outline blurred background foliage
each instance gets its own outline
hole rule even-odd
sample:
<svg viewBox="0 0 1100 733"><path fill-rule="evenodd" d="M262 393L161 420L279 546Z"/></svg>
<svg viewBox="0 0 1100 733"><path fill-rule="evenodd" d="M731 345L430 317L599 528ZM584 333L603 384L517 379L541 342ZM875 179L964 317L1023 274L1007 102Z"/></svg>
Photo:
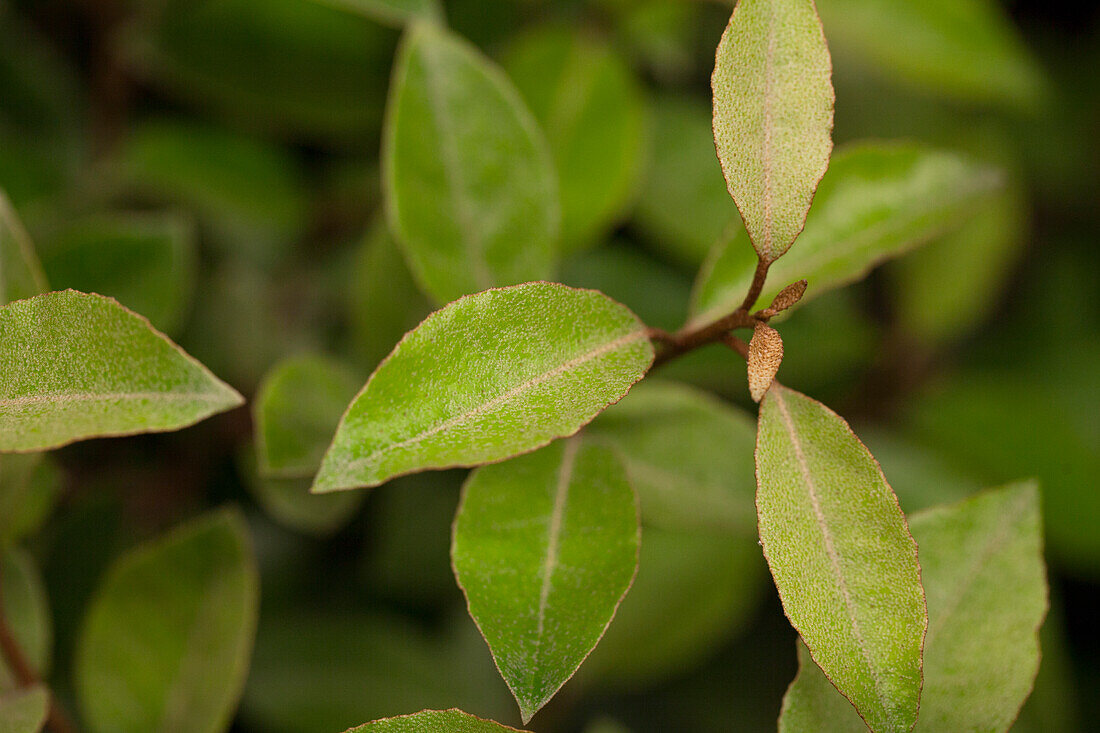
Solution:
<svg viewBox="0 0 1100 733"><path fill-rule="evenodd" d="M108 293L147 317L254 403L182 433L83 443L44 457L5 457L0 472L0 535L4 545L32 535L4 557L6 582L26 586L7 595L50 608L54 629L31 629L35 659L51 660L51 682L69 697L74 641L91 591L118 552L209 507L233 501L245 509L261 561L262 611L252 668L234 731L327 733L385 715L452 706L514 724L518 717L450 573L448 548L461 471L402 478L371 492L307 497L313 446L300 445L301 464L276 477L258 475L251 411L280 415L292 435L326 434L376 363L429 311L381 217L378 148L394 49L409 12L436 13L502 65L547 133L562 188L562 282L604 290L656 327L677 328L687 316L695 272L737 216L717 164L710 132L708 79L730 4L692 0L447 0L444 7L422 0L0 0L0 182L36 243L52 287ZM1006 184L953 231L872 273L866 281L817 299L781 324L787 355L780 378L846 414L881 462L907 512L1030 475L1042 480L1053 597L1039 681L1017 730L1073 731L1100 717L1100 646L1093 628L1100 606L1100 255L1096 239L1100 217L1100 15L1091 4L980 0L817 0L836 66L836 142L902 138L960 151L1002 170ZM638 580L600 648L533 725L539 731L774 730L780 699L796 668L794 634L783 617L750 530L647 525ZM748 408L743 364L718 347L696 353L660 372ZM749 498L753 479L748 455L731 466ZM670 406L669 428L694 424Z"/></svg>

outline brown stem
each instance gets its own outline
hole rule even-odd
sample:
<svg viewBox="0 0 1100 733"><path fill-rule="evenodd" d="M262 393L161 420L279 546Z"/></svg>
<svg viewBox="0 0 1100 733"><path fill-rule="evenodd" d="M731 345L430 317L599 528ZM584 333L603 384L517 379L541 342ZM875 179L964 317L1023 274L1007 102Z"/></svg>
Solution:
<svg viewBox="0 0 1100 733"><path fill-rule="evenodd" d="M738 354L747 361L749 357L749 345L742 340L734 336L730 333L723 334L722 342Z"/></svg>
<svg viewBox="0 0 1100 733"><path fill-rule="evenodd" d="M757 265L752 282L744 300L738 310L748 312L756 302L762 292L771 262L760 258Z"/></svg>
<svg viewBox="0 0 1100 733"><path fill-rule="evenodd" d="M4 610L2 591L2 567L0 567L0 655L10 670L14 673L19 687L25 688L37 685L42 682L26 657L7 620ZM46 727L55 733L76 733L77 730L60 705L56 697L51 690L49 708L46 723Z"/></svg>

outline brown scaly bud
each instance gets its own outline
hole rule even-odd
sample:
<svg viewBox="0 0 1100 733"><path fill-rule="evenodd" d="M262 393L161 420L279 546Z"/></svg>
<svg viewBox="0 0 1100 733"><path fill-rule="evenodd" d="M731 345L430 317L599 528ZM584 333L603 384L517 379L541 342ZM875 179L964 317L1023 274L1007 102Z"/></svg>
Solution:
<svg viewBox="0 0 1100 733"><path fill-rule="evenodd" d="M750 393L754 402L760 402L771 385L781 364L784 350L782 339L777 331L763 322L757 322L749 346L747 363L748 379Z"/></svg>
<svg viewBox="0 0 1100 733"><path fill-rule="evenodd" d="M807 281L803 279L787 286L775 297L769 307L760 311L757 315L762 318L770 318L790 308L800 301L804 294L807 288Z"/></svg>

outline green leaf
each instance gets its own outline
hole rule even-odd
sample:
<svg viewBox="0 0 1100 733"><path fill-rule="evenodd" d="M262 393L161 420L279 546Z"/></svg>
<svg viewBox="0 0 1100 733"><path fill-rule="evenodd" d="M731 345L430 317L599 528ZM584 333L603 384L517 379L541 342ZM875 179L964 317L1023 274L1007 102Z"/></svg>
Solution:
<svg viewBox="0 0 1100 733"><path fill-rule="evenodd" d="M250 451L243 451L238 463L247 489L266 514L281 524L296 531L318 536L328 535L344 526L363 502L365 494L361 492L339 492L326 495L318 495L310 492L311 477L288 478L263 475L258 469L255 455Z"/></svg>
<svg viewBox="0 0 1100 733"><path fill-rule="evenodd" d="M37 567L29 554L18 548L12 548L0 553L0 580L3 584L0 594L3 604L3 615L12 631L12 635L23 652L30 667L37 673L44 676L49 670L53 640L52 621L43 581ZM5 662L4 657L0 655L0 693L12 691L18 686L16 678Z"/></svg>
<svg viewBox="0 0 1100 733"><path fill-rule="evenodd" d="M636 500L623 467L609 450L575 440L558 442L542 450L501 464L480 468L468 479L455 521L451 556L457 580L467 597L469 611L487 641L499 669L517 701L525 724L578 669L605 631L636 573L640 538Z"/></svg>
<svg viewBox="0 0 1100 733"><path fill-rule="evenodd" d="M839 151L819 187L798 246L770 268L767 284L757 302L767 304L787 284L805 278L810 284L799 306L834 288L859 280L881 261L897 256L963 223L973 212L976 205L1002 184L999 172L958 155L913 144L865 143L846 147ZM693 298L693 323L707 322L732 311L740 304L752 280L756 263L743 228L715 247L699 276Z"/></svg>
<svg viewBox="0 0 1100 733"><path fill-rule="evenodd" d="M223 510L205 516L127 553L112 566L88 610L76 657L75 678L83 716L89 730L117 733L192 730L225 730L233 716L246 676L256 626L259 578L246 525L237 511Z"/></svg>
<svg viewBox="0 0 1100 733"><path fill-rule="evenodd" d="M989 0L821 0L821 10L831 43L839 56L860 57L878 72L902 79L934 94L982 102L1006 103L1012 106L1030 108L1043 97L1045 80L1043 73L1025 44L1007 11L1001 4Z"/></svg>
<svg viewBox="0 0 1100 733"><path fill-rule="evenodd" d="M553 162L541 130L504 73L468 43L434 24L421 22L411 27L402 43L394 72L383 151L384 185L389 221L423 289L442 303L490 287L546 278L553 271L554 249L560 218L559 197Z"/></svg>
<svg viewBox="0 0 1100 733"><path fill-rule="evenodd" d="M55 290L69 288L109 296L148 318L157 328L166 331L176 331L182 320L194 289L197 248L196 233L191 222L179 216L160 214L113 214L94 217L69 225L42 247L43 265Z"/></svg>
<svg viewBox="0 0 1100 733"><path fill-rule="evenodd" d="M729 192L739 209L756 252L764 263L774 261L786 252L802 230L816 187L827 169L832 143L834 93L831 80L831 60L813 0L739 0L718 47L712 82L714 98L714 138Z"/></svg>
<svg viewBox="0 0 1100 733"><path fill-rule="evenodd" d="M746 536L755 535L754 484L752 458L756 426L748 416L704 391L674 382L647 381L635 387L625 399L599 416L584 434L617 450L639 497L643 522L648 526L687 529L711 529Z"/></svg>
<svg viewBox="0 0 1100 733"><path fill-rule="evenodd" d="M355 395L358 383L354 375L341 364L323 356L303 355L283 360L270 371L261 384L254 401L254 420L256 428L256 448L260 471L264 475L283 478L312 476L316 472L336 426L349 402Z"/></svg>
<svg viewBox="0 0 1100 733"><path fill-rule="evenodd" d="M566 252L596 243L622 217L637 187L643 158L643 135L646 119L642 90L624 60L607 44L563 27L546 27L521 37L506 56L504 66L545 130L561 184L561 243Z"/></svg>
<svg viewBox="0 0 1100 733"><path fill-rule="evenodd" d="M314 0L323 3L358 13L382 23L400 27L419 18L434 19L442 19L443 12L439 0Z"/></svg>
<svg viewBox="0 0 1100 733"><path fill-rule="evenodd" d="M644 326L629 310L595 291L577 290L556 284L539 282L488 291L463 298L430 315L419 327L410 332L378 368L346 412L314 484L315 492L375 486L397 475L433 468L476 465L500 460L541 447L552 440L572 434L610 404L618 401L646 372L653 360L653 349Z"/></svg>
<svg viewBox="0 0 1100 733"><path fill-rule="evenodd" d="M52 510L61 492L62 476L52 460L42 453L0 455L0 549L10 546L38 529Z"/></svg>
<svg viewBox="0 0 1100 733"><path fill-rule="evenodd" d="M42 730L46 720L50 701L48 690L40 684L35 686L6 694L0 695L0 733L37 733Z"/></svg>
<svg viewBox="0 0 1100 733"><path fill-rule="evenodd" d="M48 290L47 282L30 238L5 194L0 190L0 307L12 301L32 297Z"/></svg>
<svg viewBox="0 0 1100 733"><path fill-rule="evenodd" d="M0 451L31 451L52 448L87 438L175 430L241 404L244 398L158 332L144 319L111 299L69 290L18 301L0 309L0 447Z"/></svg>
<svg viewBox="0 0 1100 733"><path fill-rule="evenodd" d="M756 456L758 485L757 502L761 543L789 619L805 641L814 658L874 731L908 731L916 720L921 690L921 654L927 618L916 548L898 504L877 463L841 417L814 400L774 383L761 403Z"/></svg>
<svg viewBox="0 0 1100 733"><path fill-rule="evenodd" d="M984 493L954 505L927 510L912 517L911 528L920 546L922 576L928 600L929 626L925 644L925 683L916 731L1009 730L1032 687L1039 665L1038 631L1048 608L1037 486L1031 481ZM800 673L785 697L780 731L855 731L866 730L853 708L831 685L800 644Z"/></svg>
<svg viewBox="0 0 1100 733"><path fill-rule="evenodd" d="M481 719L457 709L451 709L444 711L425 710L414 714L378 720L352 729L346 733L430 733L436 731L445 731L449 733L499 733L518 730L487 720Z"/></svg>

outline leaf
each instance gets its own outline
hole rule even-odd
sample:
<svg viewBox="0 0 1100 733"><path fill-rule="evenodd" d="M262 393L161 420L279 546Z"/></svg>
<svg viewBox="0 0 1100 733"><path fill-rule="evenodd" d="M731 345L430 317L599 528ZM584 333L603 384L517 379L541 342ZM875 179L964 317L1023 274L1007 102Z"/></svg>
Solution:
<svg viewBox="0 0 1100 733"><path fill-rule="evenodd" d="M412 22L419 18L442 20L443 11L438 0L314 0L316 1L355 12L382 23L399 27Z"/></svg>
<svg viewBox="0 0 1100 733"><path fill-rule="evenodd" d="M752 457L756 425L746 414L702 390L671 382L647 380L634 388L623 401L599 416L585 431L585 438L611 446L621 458L640 500L642 520L648 526L695 531L699 530L755 537L754 487Z"/></svg>
<svg viewBox="0 0 1100 733"><path fill-rule="evenodd" d="M783 356L783 343L778 331L759 320L754 327L754 333L749 345L747 368L750 395L755 402L760 402L771 385L780 367Z"/></svg>
<svg viewBox="0 0 1100 733"><path fill-rule="evenodd" d="M818 665L852 702L873 731L908 731L916 719L921 688L921 654L927 618L915 544L893 493L874 459L842 419L819 402L774 383L761 404L756 455L758 487L757 500L760 539L788 618L801 635Z"/></svg>
<svg viewBox="0 0 1100 733"><path fill-rule="evenodd" d="M423 290L442 302L491 287L547 278L553 270L554 247L560 219L559 196L551 156L540 129L505 74L468 43L431 23L417 23L409 29L398 53L388 106L383 155L383 174L388 220Z"/></svg>
<svg viewBox="0 0 1100 733"><path fill-rule="evenodd" d="M82 220L67 226L42 248L43 265L55 289L69 288L109 296L148 318L159 330L176 331L183 319L195 286L197 250L196 232L192 222L179 216L162 214L110 214Z"/></svg>
<svg viewBox="0 0 1100 733"><path fill-rule="evenodd" d="M110 298L71 291L44 294L0 308L0 451L31 451L52 448L87 438L175 430L241 404L244 398L158 332L142 317L126 309Z"/></svg>
<svg viewBox="0 0 1100 733"><path fill-rule="evenodd" d="M1006 731L1011 727L1034 682L1039 664L1038 632L1048 607L1037 488L1031 481L984 493L953 505L928 510L912 516L911 527L919 543L923 581L928 600L929 626L925 644L925 683L917 731L975 730ZM780 731L865 730L854 710L821 673L800 644L800 673L785 697Z"/></svg>
<svg viewBox="0 0 1100 733"><path fill-rule="evenodd" d="M58 500L61 489L62 478L59 470L50 458L41 453L0 455L0 550L35 532L45 520Z"/></svg>
<svg viewBox="0 0 1100 733"><path fill-rule="evenodd" d="M87 612L75 663L76 687L87 729L116 733L191 730L223 730L229 725L245 680L256 626L259 579L248 530L240 513L223 509L207 515L131 551L118 560L108 572Z"/></svg>
<svg viewBox="0 0 1100 733"><path fill-rule="evenodd" d="M29 554L18 548L11 548L0 553L0 580L3 584L0 594L3 604L3 615L12 631L12 635L23 652L30 667L37 673L44 676L48 673L53 643L52 621L43 581L38 568ZM14 671L7 666L4 656L0 656L0 694L12 691L18 686Z"/></svg>
<svg viewBox="0 0 1100 733"><path fill-rule="evenodd" d="M0 306L16 300L32 297L48 290L47 282L29 236L5 194L0 189Z"/></svg>
<svg viewBox="0 0 1100 733"><path fill-rule="evenodd" d="M257 392L254 402L254 420L256 427L256 448L260 472L265 475L284 478L312 476L316 472L333 433L347 404L355 395L357 381L353 374L341 364L326 357L315 355L304 355L283 360L268 373Z"/></svg>
<svg viewBox="0 0 1100 733"><path fill-rule="evenodd" d="M537 452L475 471L466 483L454 526L452 561L459 584L467 598L470 614L484 635L500 671L518 703L525 724L576 671L604 633L637 570L640 535L635 496L622 466L609 450L576 440L559 442Z"/></svg>
<svg viewBox="0 0 1100 733"><path fill-rule="evenodd" d="M760 301L767 302L786 284L804 278L810 283L802 304L834 288L859 280L879 262L899 255L942 234L966 220L977 203L1001 184L999 172L955 154L914 144L867 143L847 146L838 152L817 193L797 248L772 266ZM744 230L739 230L726 241L715 247L695 286L692 323L710 321L736 309L752 281L756 263Z"/></svg>
<svg viewBox="0 0 1100 733"><path fill-rule="evenodd" d="M443 711L425 710L418 713L373 721L348 731L345 733L428 733L434 731L447 731L447 733L499 733L518 730L487 720L481 719L456 709Z"/></svg>
<svg viewBox="0 0 1100 733"><path fill-rule="evenodd" d="M40 684L32 687L0 695L0 733L38 733L42 730L46 720L50 701L48 690Z"/></svg>
<svg viewBox="0 0 1100 733"><path fill-rule="evenodd" d="M324 495L310 493L311 477L286 478L262 475L257 467L255 455L250 451L243 451L238 463L247 489L266 514L279 523L296 531L317 536L325 536L343 527L361 505L366 496L362 493L342 492Z"/></svg>
<svg viewBox="0 0 1100 733"><path fill-rule="evenodd" d="M561 185L561 246L568 252L596 243L621 219L637 188L642 166L646 113L641 87L628 65L608 44L564 27L544 27L520 37L505 58L504 66L547 135Z"/></svg>
<svg viewBox="0 0 1100 733"><path fill-rule="evenodd" d="M831 80L831 60L813 0L739 0L718 47L712 82L714 98L714 138L729 192L737 205L760 261L770 263L785 253L802 230L815 189L827 169L832 143L834 93Z"/></svg>
<svg viewBox="0 0 1100 733"><path fill-rule="evenodd" d="M314 492L376 486L397 475L433 468L476 465L500 460L539 448L554 439L572 434L610 404L620 399L646 372L654 357L645 327L627 309L599 293L539 282L488 291L460 299L429 316L421 325L409 333L378 368L346 412L315 481Z"/></svg>

